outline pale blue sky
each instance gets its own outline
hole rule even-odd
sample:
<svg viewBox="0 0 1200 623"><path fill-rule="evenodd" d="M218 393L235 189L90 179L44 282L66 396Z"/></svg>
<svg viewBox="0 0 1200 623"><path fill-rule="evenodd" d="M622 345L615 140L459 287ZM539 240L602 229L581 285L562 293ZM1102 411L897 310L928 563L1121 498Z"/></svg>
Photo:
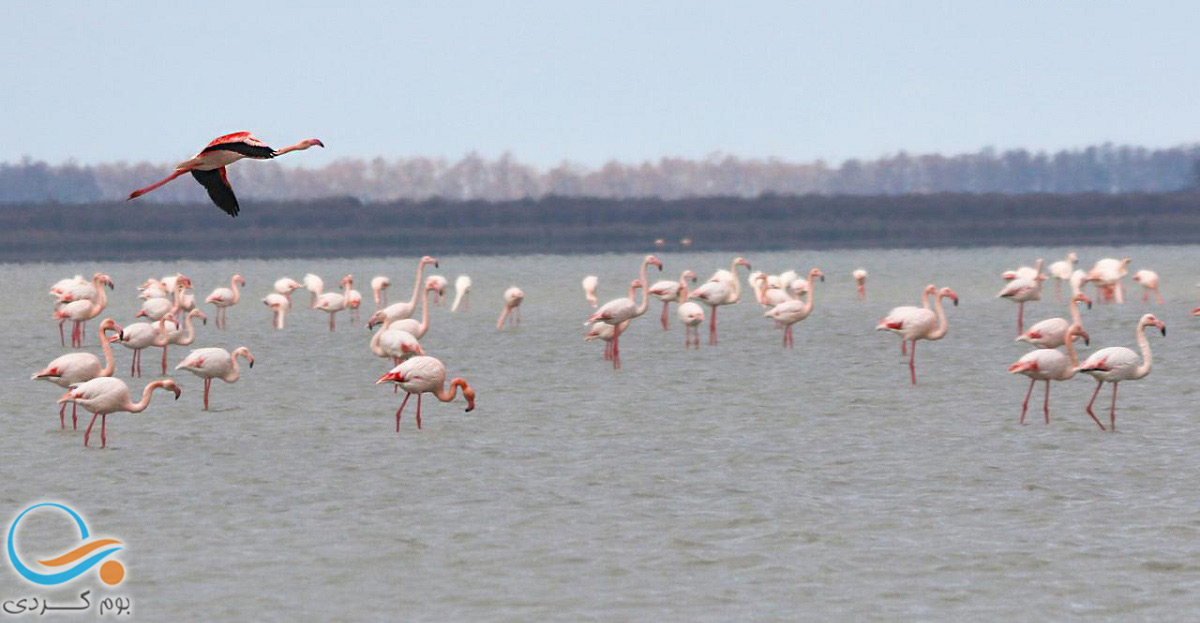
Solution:
<svg viewBox="0 0 1200 623"><path fill-rule="evenodd" d="M609 2L358 2L344 8L304 2L7 2L0 7L0 159L13 162L25 155L54 162L175 161L189 157L216 135L246 128L278 147L314 135L330 147L293 156L292 165L320 166L340 157L440 156L455 160L473 149L490 158L509 150L522 160L544 167L566 159L590 166L671 156L699 158L714 152L802 161L871 158L898 151L959 153L989 146L1056 150L1109 141L1157 147L1200 140L1199 2L1069 2L656 2L637 0Z"/></svg>

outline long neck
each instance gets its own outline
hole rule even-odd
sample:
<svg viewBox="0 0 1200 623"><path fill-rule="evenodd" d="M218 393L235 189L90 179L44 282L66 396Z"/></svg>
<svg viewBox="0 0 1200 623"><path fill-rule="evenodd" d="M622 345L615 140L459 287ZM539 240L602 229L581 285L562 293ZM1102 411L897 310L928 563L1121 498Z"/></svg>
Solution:
<svg viewBox="0 0 1200 623"><path fill-rule="evenodd" d="M152 342L152 346L164 347L169 344L169 337L165 323L167 316L160 319L158 329Z"/></svg>
<svg viewBox="0 0 1200 623"><path fill-rule="evenodd" d="M423 334L428 330L429 322L429 299L431 291L430 289L426 289L422 298L422 313L419 331Z"/></svg>
<svg viewBox="0 0 1200 623"><path fill-rule="evenodd" d="M97 293L97 296L92 308L101 310L105 308L107 301L107 295L105 289L105 285L97 279L92 280Z"/></svg>
<svg viewBox="0 0 1200 623"><path fill-rule="evenodd" d="M122 410L132 413L138 413L143 411L148 407L153 390L164 385L164 381L155 381L148 384L144 389L140 400L135 403L130 402L123 406Z"/></svg>
<svg viewBox="0 0 1200 623"><path fill-rule="evenodd" d="M104 377L111 377L115 370L115 363L114 356L111 344L107 338L107 334L110 329L106 329L102 332L100 341L104 357L105 364L99 376Z"/></svg>
<svg viewBox="0 0 1200 623"><path fill-rule="evenodd" d="M386 354L379 345L381 337L389 328L393 321L390 316L385 315L385 318L381 327L372 337L369 344L370 348L375 355L381 357L387 356Z"/></svg>
<svg viewBox="0 0 1200 623"><path fill-rule="evenodd" d="M1135 369L1133 379L1139 379L1147 376L1150 372L1152 364L1152 355L1148 339L1145 334L1145 324L1139 322L1137 329L1137 340L1142 356L1142 363Z"/></svg>
<svg viewBox="0 0 1200 623"><path fill-rule="evenodd" d="M1072 319L1072 325L1081 325L1081 319L1080 312L1078 306L1080 302L1073 300L1070 303L1069 312Z"/></svg>
<svg viewBox="0 0 1200 623"><path fill-rule="evenodd" d="M223 377L223 380L231 383L237 381L240 377L240 367L237 358L247 356L239 349L234 352L231 357L231 362L232 364L230 373Z"/></svg>
<svg viewBox="0 0 1200 623"><path fill-rule="evenodd" d="M466 390L469 386L465 380L461 378L455 378L450 383L448 387L444 386L440 391L433 395L443 402L450 402L454 400L457 395L459 386Z"/></svg>
<svg viewBox="0 0 1200 623"><path fill-rule="evenodd" d="M738 264L736 257L731 263L731 267L730 271L733 275L733 294L731 302L735 303L740 300L741 290L740 280L737 269Z"/></svg>
<svg viewBox="0 0 1200 623"><path fill-rule="evenodd" d="M947 333L948 327L948 322L943 310L942 296L936 295L934 298L934 306L936 315L939 323L937 329L930 334L927 339L934 340L942 338Z"/></svg>
<svg viewBox="0 0 1200 623"><path fill-rule="evenodd" d="M419 264L415 279L413 290L409 302L410 309L417 304L417 301L420 291L425 263L422 260Z"/></svg>
<svg viewBox="0 0 1200 623"><path fill-rule="evenodd" d="M640 269L639 277L643 285L642 292L642 301L637 310L637 315L644 314L648 307L649 289L647 279L647 269L649 262L644 260Z"/></svg>
<svg viewBox="0 0 1200 623"><path fill-rule="evenodd" d="M1072 332L1078 325L1074 323L1068 330L1066 337L1065 346L1069 359L1070 364L1068 373L1073 376L1079 365L1077 354L1073 343L1075 337Z"/></svg>
<svg viewBox="0 0 1200 623"><path fill-rule="evenodd" d="M231 278L231 289L233 293L232 303L235 304L239 302L240 298L240 293L236 277Z"/></svg>
<svg viewBox="0 0 1200 623"><path fill-rule="evenodd" d="M189 345L193 343L195 338L195 333L193 319L193 315L189 312L185 317L184 324L185 322L185 335L179 339L176 343L180 345Z"/></svg>
<svg viewBox="0 0 1200 623"><path fill-rule="evenodd" d="M285 147L275 151L275 157L294 151L307 149L310 146L304 141L299 142L299 143Z"/></svg>
<svg viewBox="0 0 1200 623"><path fill-rule="evenodd" d="M930 304L930 293L928 290L924 290L921 297L922 307L925 309L929 309L931 305Z"/></svg>
<svg viewBox="0 0 1200 623"><path fill-rule="evenodd" d="M810 274L807 280L808 289L806 302L805 303L806 314L812 311L814 304L815 295L814 276Z"/></svg>

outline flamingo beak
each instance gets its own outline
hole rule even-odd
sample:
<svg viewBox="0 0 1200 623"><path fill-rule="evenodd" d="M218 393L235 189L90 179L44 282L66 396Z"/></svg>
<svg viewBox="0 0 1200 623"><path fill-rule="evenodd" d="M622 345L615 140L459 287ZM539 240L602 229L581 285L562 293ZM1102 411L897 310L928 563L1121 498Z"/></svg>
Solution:
<svg viewBox="0 0 1200 623"><path fill-rule="evenodd" d="M182 390L177 386L172 384L171 389L174 394L174 400L178 400L182 392Z"/></svg>
<svg viewBox="0 0 1200 623"><path fill-rule="evenodd" d="M467 401L467 407L464 412L471 412L475 407L475 391L468 387L463 388L463 394Z"/></svg>
<svg viewBox="0 0 1200 623"><path fill-rule="evenodd" d="M313 139L314 141L314 145L319 146L323 148L325 148L325 146L323 142L318 139Z"/></svg>
<svg viewBox="0 0 1200 623"><path fill-rule="evenodd" d="M1164 324L1160 322L1157 326L1160 328L1163 337L1164 336L1165 337L1167 333L1166 330L1165 324Z"/></svg>
<svg viewBox="0 0 1200 623"><path fill-rule="evenodd" d="M1085 346L1090 346L1090 335L1086 331L1081 330L1077 333L1084 339Z"/></svg>

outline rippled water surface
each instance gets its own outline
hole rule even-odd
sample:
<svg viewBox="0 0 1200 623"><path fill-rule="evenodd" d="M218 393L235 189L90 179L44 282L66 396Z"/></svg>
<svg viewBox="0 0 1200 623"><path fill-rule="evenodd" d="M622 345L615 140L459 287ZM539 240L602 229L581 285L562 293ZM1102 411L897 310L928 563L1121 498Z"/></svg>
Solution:
<svg viewBox="0 0 1200 623"><path fill-rule="evenodd" d="M796 327L795 350L780 349L780 336L751 301L721 310L721 345L685 353L673 312L669 334L657 325L657 302L623 339L624 369L614 372L582 335L584 274L600 275L602 301L624 294L641 258L635 256L441 257L441 274L474 278L469 312L435 308L425 348L478 388L478 409L426 400L422 432L407 411L400 435L392 431L398 396L373 381L389 367L367 350L368 331L341 313L337 333L327 331L326 314L296 306L283 332L269 331L269 312L259 301L276 278L317 272L328 284L353 271L372 308L367 281L377 273L393 277L392 301L408 297L415 258L3 266L3 482L0 515L16 513L35 501L61 500L83 512L94 530L122 538L127 578L117 592L133 597L136 614L149 620L946 620L1194 620L1200 610L1200 455L1196 444L1200 319L1187 315L1197 300L1199 246L1077 250L1086 264L1103 255L1126 256L1161 273L1167 306L1100 305L1084 315L1093 346L1135 345L1133 324L1149 308L1170 327L1166 339L1151 333L1155 370L1146 380L1121 385L1117 434L1101 433L1082 411L1094 385L1089 378L1056 385L1051 395L1052 425L1016 423L1027 382L1005 371L1026 349L1014 343L1015 305L995 298L1001 270L1065 254L1065 249L785 252L746 255L755 267L774 272L818 266L827 273L811 317ZM229 313L229 331L202 326L196 346L250 346L258 362L234 385L214 383L212 412L201 412L200 379L176 373L185 393L175 403L159 392L146 413L113 415L107 450L84 450L80 432L59 431L54 401L62 391L28 376L61 352L46 290L58 278L105 269L117 283L110 312L121 323L134 322L136 284L179 269L194 278L200 298L238 270L248 279L247 296ZM911 387L895 336L872 331L877 320L894 305L913 304L927 281L956 288L963 304L951 310L948 338L918 347L919 386ZM689 267L704 275L729 264L728 254L660 253L670 278ZM524 323L515 330L495 331L502 291L511 284L525 289ZM1029 322L1064 313L1050 290L1028 308ZM857 302L849 272L860 265L869 269L868 300ZM51 515L29 530L71 536ZM27 590L9 569L1 597ZM118 377L128 380L129 351L117 348ZM156 373L157 354L147 354L144 369ZM78 585L105 592L93 578Z"/></svg>

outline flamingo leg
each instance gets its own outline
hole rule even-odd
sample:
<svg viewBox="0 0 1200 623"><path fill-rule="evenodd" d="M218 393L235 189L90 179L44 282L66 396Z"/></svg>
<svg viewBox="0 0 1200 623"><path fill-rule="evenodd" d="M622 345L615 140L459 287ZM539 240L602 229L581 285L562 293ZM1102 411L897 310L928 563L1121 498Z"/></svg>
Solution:
<svg viewBox="0 0 1200 623"><path fill-rule="evenodd" d="M73 430L77 430L77 403L73 403L72 409L73 413L72 411Z"/></svg>
<svg viewBox="0 0 1200 623"><path fill-rule="evenodd" d="M1044 406L1045 422L1047 425L1050 423L1049 404L1050 382L1048 379L1045 382L1045 393Z"/></svg>
<svg viewBox="0 0 1200 623"><path fill-rule="evenodd" d="M400 421L402 412L411 394L406 392L406 395L395 414L395 418L396 426L395 431L398 433L400 430Z"/></svg>
<svg viewBox="0 0 1200 623"><path fill-rule="evenodd" d="M907 341L903 339L902 338L901 345L901 352L902 356L906 356L907 354Z"/></svg>
<svg viewBox="0 0 1200 623"><path fill-rule="evenodd" d="M1109 432L1115 432L1115 408L1117 396L1118 382L1113 382L1113 391L1112 402L1110 408L1110 427Z"/></svg>
<svg viewBox="0 0 1200 623"><path fill-rule="evenodd" d="M421 419L421 415L422 401L423 394L419 393L418 394L416 417L417 427L420 431L422 427Z"/></svg>
<svg viewBox="0 0 1200 623"><path fill-rule="evenodd" d="M127 200L130 200L154 190L162 186L189 171L191 169L185 168L180 168L162 180L144 188L133 191Z"/></svg>
<svg viewBox="0 0 1200 623"><path fill-rule="evenodd" d="M915 354L916 340L913 339L909 353L909 365L912 385L916 385L917 383L915 372Z"/></svg>
<svg viewBox="0 0 1200 623"><path fill-rule="evenodd" d="M60 336L60 340L61 346L65 347L66 345L65 338L64 325L66 321L66 318L64 318L59 322Z"/></svg>
<svg viewBox="0 0 1200 623"><path fill-rule="evenodd" d="M1018 304L1017 335L1020 336L1023 332L1023 310L1024 302L1019 302Z"/></svg>
<svg viewBox="0 0 1200 623"><path fill-rule="evenodd" d="M710 320L710 332L709 341L710 345L717 345L717 330L716 326L717 322L717 312L718 308L715 304L712 308L712 314Z"/></svg>
<svg viewBox="0 0 1200 623"><path fill-rule="evenodd" d="M65 412L66 404L65 402L61 405L60 412L60 429L65 430Z"/></svg>
<svg viewBox="0 0 1200 623"><path fill-rule="evenodd" d="M204 381L203 409L207 411L209 408L209 395L212 379L207 377Z"/></svg>
<svg viewBox="0 0 1200 623"><path fill-rule="evenodd" d="M619 339L621 332L620 326L619 325L614 328L614 336L612 341L613 349L613 369L620 369Z"/></svg>
<svg viewBox="0 0 1200 623"><path fill-rule="evenodd" d="M668 313L669 303L663 300L663 305L661 317L661 324L664 331L667 331L669 328L669 324Z"/></svg>
<svg viewBox="0 0 1200 623"><path fill-rule="evenodd" d="M99 414L98 413L94 413L88 427L85 432L84 438L84 442L85 448L89 446L90 435L96 418Z"/></svg>
<svg viewBox="0 0 1200 623"><path fill-rule="evenodd" d="M167 356L168 346L164 345L162 348L161 367L162 373L161 371L162 376L167 374Z"/></svg>
<svg viewBox="0 0 1200 623"><path fill-rule="evenodd" d="M1023 403L1021 414L1019 420L1019 424L1024 425L1027 410L1030 397L1032 393L1036 380L1031 378L1027 393Z"/></svg>
<svg viewBox="0 0 1200 623"><path fill-rule="evenodd" d="M1088 414L1099 427L1102 431L1106 429L1098 419L1092 410L1093 405L1104 382L1099 380L1097 386L1086 408Z"/></svg>
<svg viewBox="0 0 1200 623"><path fill-rule="evenodd" d="M329 330L332 332L336 331L335 330L335 314L331 313L329 317Z"/></svg>
<svg viewBox="0 0 1200 623"><path fill-rule="evenodd" d="M101 432L102 448L106 447L106 420L107 414L102 414L101 416L102 428Z"/></svg>
<svg viewBox="0 0 1200 623"><path fill-rule="evenodd" d="M1155 289L1155 293L1157 300L1158 305L1163 305L1164 303L1163 297L1162 297L1160 292L1156 287Z"/></svg>

